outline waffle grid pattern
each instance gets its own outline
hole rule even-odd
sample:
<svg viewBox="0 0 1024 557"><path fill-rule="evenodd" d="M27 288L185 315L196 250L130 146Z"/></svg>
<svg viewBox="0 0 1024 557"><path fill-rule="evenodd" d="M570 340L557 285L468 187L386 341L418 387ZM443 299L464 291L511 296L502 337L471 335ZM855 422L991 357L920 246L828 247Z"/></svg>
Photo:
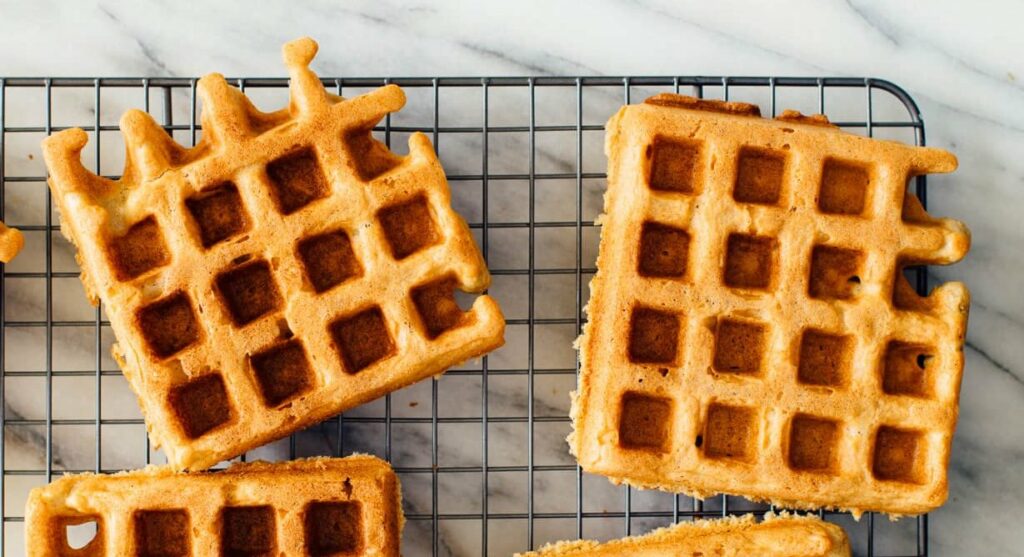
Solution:
<svg viewBox="0 0 1024 557"><path fill-rule="evenodd" d="M968 298L962 284L946 283L924 298L913 294L902 273L906 262L945 264L959 260L967 250L968 234L959 222L928 217L905 185L917 174L952 171L956 161L946 152L867 140L826 128L826 123L787 113L773 122L758 118L755 106L662 95L623 110L609 125L610 176L597 274L588 311L592 317L582 341L582 384L573 442L584 469L640 486L678 490L701 496L724 492L795 506L880 510L898 514L926 512L946 499L946 464L956 418Z"/></svg>
<svg viewBox="0 0 1024 557"><path fill-rule="evenodd" d="M384 114L400 109L406 99L398 87L388 86L349 100L329 96L308 66L316 47L310 40L287 44L284 54L292 74L292 112L259 113L217 73L199 81L207 139L193 149L181 149L145 112L131 111L121 120L130 158L123 178L115 183L92 175L78 162L87 137L81 130L68 130L46 139L45 152L69 238L80 248L87 291L104 301L120 343L114 352L141 401L153 440L165 449L171 465L200 470L493 349L502 343L503 319L494 299L481 295L466 314L454 300L454 289L479 292L489 284L488 272L463 220L452 210L446 181L429 141L422 133L411 136L408 157L397 157L368 135Z"/></svg>
<svg viewBox="0 0 1024 557"><path fill-rule="evenodd" d="M144 557L273 555L302 557L379 555L398 556L402 518L397 478L385 462L364 455L341 459L314 459L277 464L261 463L240 464L214 474L177 475L164 468L152 468L110 476L68 476L34 492L29 501L27 523L30 530L28 556L101 557L112 555L133 555ZM68 526L92 525L96 533L87 544L71 546L65 532Z"/></svg>

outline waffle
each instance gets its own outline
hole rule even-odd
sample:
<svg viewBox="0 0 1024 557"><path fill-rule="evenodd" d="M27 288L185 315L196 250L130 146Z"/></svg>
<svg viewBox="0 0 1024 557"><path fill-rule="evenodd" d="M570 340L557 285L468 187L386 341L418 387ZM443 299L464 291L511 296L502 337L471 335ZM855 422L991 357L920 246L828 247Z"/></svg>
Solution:
<svg viewBox="0 0 1024 557"><path fill-rule="evenodd" d="M94 304L101 299L119 343L113 352L140 401L152 441L163 448L170 464L179 469L202 469L494 349L503 343L504 321L497 303L480 295L466 313L455 303L454 290L483 292L491 279L466 223L453 211L444 173L428 139L418 132L410 137L408 156L397 156L370 135L381 117L404 106L405 94L392 84L348 100L328 93L308 66L317 50L316 42L303 38L283 48L292 83L289 108L262 114L218 73L199 79L196 90L203 105L203 139L193 148L181 148L147 114L133 109L121 118L127 150L126 167L118 182L95 176L79 162L87 137L81 129L62 131L42 143L65 234L77 247L84 285Z"/></svg>
<svg viewBox="0 0 1024 557"><path fill-rule="evenodd" d="M20 230L6 226L3 222L0 222L0 262L7 263L14 259L24 246L24 237Z"/></svg>
<svg viewBox="0 0 1024 557"><path fill-rule="evenodd" d="M602 543L586 540L560 542L546 546L539 551L519 554L514 557L607 557L621 555L644 557L699 555L730 557L757 555L763 557L847 557L851 555L848 539L840 527L811 516L783 515L767 515L762 523L755 522L753 515L681 523L658 529L641 536L629 537Z"/></svg>
<svg viewBox="0 0 1024 557"><path fill-rule="evenodd" d="M907 187L910 176L955 170L956 158L948 152L845 134L824 119L788 112L773 120L759 118L757 106L660 94L639 105L623 107L609 122L606 140L609 174L599 256L588 307L589 321L580 340L581 376L572 411L575 429L568 442L584 470L639 487L656 488L702 497L721 492L791 507L883 511L894 515L923 513L940 505L947 497L947 465L957 412L969 294L961 283L947 283L920 298L904 277L905 266L952 263L965 255L970 235L960 222L930 217Z"/></svg>
<svg viewBox="0 0 1024 557"><path fill-rule="evenodd" d="M403 520L399 482L388 463L374 457L361 455L340 459L320 458L280 463L238 463L223 471L206 473L176 473L168 467L151 466L142 470L109 475L86 474L67 476L30 492L26 512L27 556L92 557L127 555L145 557L254 555L297 556L343 555L398 556ZM70 547L67 527L95 522L97 534L83 547Z"/></svg>

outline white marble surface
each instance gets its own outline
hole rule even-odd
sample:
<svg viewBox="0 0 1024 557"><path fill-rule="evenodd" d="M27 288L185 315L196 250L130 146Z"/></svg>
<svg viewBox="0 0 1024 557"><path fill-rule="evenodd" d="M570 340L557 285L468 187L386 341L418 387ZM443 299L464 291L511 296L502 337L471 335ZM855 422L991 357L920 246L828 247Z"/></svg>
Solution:
<svg viewBox="0 0 1024 557"><path fill-rule="evenodd" d="M486 75L844 75L885 77L905 87L921 106L930 144L952 150L961 158L959 172L930 180L930 211L963 219L974 233L973 249L962 264L933 270L936 280L965 280L973 293L961 414L950 470L950 499L929 521L931 555L1022 554L1024 543L1020 527L1024 504L1024 298L1022 286L1024 225L1016 212L1024 205L1024 90L1024 42L1018 28L1024 9L1020 3L908 2L790 2L759 6L725 2L550 2L536 0L487 8L466 4L363 2L346 4L273 2L254 7L213 0L194 13L184 3L126 2L91 5L41 1L0 3L0 76L192 76L215 70L231 76L281 76L279 45L295 36L312 35L322 45L315 69L331 76ZM54 429L54 469L91 469L96 465L94 425L66 425ZM145 439L140 425L103 425L103 469L142 465ZM96 419L94 376L55 378L54 418ZM481 465L480 426L472 424L443 424L439 447L441 465ZM480 376L447 376L438 383L440 416L480 416ZM94 330L85 328L56 331L54 369L95 369ZM441 474L439 510L444 513L480 513L480 474ZM41 469L44 427L7 427L5 469ZM42 329L6 329L7 371L44 370ZM6 378L5 415L36 420L44 416L43 378ZM575 512L573 473L537 474L534 506L540 512ZM4 295L8 320L41 319L45 314L40 281L8 279ZM6 220L13 224L41 224L45 215L39 183L6 185ZM524 376L494 376L489 379L489 415L522 416L527 412ZM490 430L489 465L525 464L525 425L496 423ZM395 426L394 462L400 466L429 466L429 426ZM525 511L525 474L491 473L491 513ZM444 521L439 542L442 554L475 555L481 553L479 521ZM554 328L537 336L537 366L572 367L571 330ZM572 376L538 376L536 415L565 415ZM6 175L41 174L36 137L7 136ZM103 419L137 419L138 412L122 378L113 375L102 378ZM567 423L537 424L535 453L537 464L571 463L563 442ZM574 284L555 280L538 285L538 316L572 316ZM94 319L75 278L54 281L56 319ZM491 521L488 535L492 554L505 555L526 543L524 521ZM454 138L440 147L450 173L479 171L479 144ZM489 214L493 220L524 218L522 188L494 183ZM878 520L879 553L913 552L913 521L890 525ZM430 416L430 381L393 396L394 416ZM622 509L623 493L597 477L585 479L586 510ZM491 236L491 266L511 268L526 265L519 238ZM572 238L538 239L538 266L572 266ZM383 426L362 424L346 428L346 448L382 452ZM538 164L560 172L574 170L573 147L554 141L538 147ZM407 512L430 513L430 475L405 476ZM39 99L20 99L7 97L7 125L40 125ZM7 476L5 487L5 514L19 517L26 490L40 482L38 477ZM539 193L538 218L562 219L572 191L555 187ZM502 278L494 289L509 313L525 318L521 284ZM492 369L523 367L527 348L519 333L491 362ZM92 100L88 94L57 100L69 123L88 123ZM34 234L25 253L8 271L40 271L44 236ZM429 554L430 522L411 522L405 554ZM546 520L535 523L536 542L575 534L573 520ZM471 220L480 218L478 185L453 185L460 208ZM321 428L299 438L300 455L328 450L332 428ZM514 171L525 143L514 137L490 163ZM479 123L478 92L452 100L452 113ZM594 520L585 523L585 535L604 537L622 535L622 520ZM553 98L540 115L572 123L572 104ZM54 240L54 269L75 271L67 244ZM667 508L664 496L634 494L633 510ZM20 523L5 523L7 555L20 555ZM599 138L585 147L585 170L601 170ZM583 201L590 219L599 205L600 184L588 184ZM118 173L119 149L104 147L103 172ZM429 122L429 104L411 100L410 121ZM103 109L108 114L141 101L112 95ZM356 410L352 415L382 416L383 403ZM826 106L839 112L861 100L840 98ZM843 522L862 545L866 525ZM595 113L613 110L617 94L608 93ZM280 456L287 446L256 451L253 456ZM814 100L793 97L799 108L812 109ZM103 369L116 369L103 349ZM635 520L634 532L653 524ZM510 99L510 115L523 109Z"/></svg>

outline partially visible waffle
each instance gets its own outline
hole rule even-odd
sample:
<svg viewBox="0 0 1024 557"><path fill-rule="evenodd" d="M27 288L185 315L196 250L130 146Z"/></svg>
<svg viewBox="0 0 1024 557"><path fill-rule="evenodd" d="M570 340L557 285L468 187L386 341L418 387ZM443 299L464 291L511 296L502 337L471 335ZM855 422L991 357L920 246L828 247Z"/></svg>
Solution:
<svg viewBox="0 0 1024 557"><path fill-rule="evenodd" d="M517 554L516 557L605 557L620 556L643 557L709 556L732 557L747 556L770 557L849 557L851 553L847 536L840 527L811 516L783 515L766 515L764 522L756 522L753 515L681 523L658 529L644 535L624 538L602 543L586 540L560 542L546 546L539 551Z"/></svg>
<svg viewBox="0 0 1024 557"><path fill-rule="evenodd" d="M489 351L503 344L504 320L494 299L481 295L466 312L455 302L454 290L481 292L491 279L466 223L453 211L445 175L426 135L412 134L407 156L397 156L372 137L372 128L386 114L402 108L406 96L392 84L348 100L329 93L308 66L318 48L310 38L285 44L284 56L291 78L290 107L271 113L260 112L218 73L199 79L196 90L202 103L202 139L194 148L181 148L148 114L132 109L120 121L128 151L125 171L118 182L98 177L81 166L80 155L88 136L80 129L65 130L43 141L44 153L64 232L77 247L83 282L94 303L101 299L119 343L113 351L141 404L151 438L176 468L202 469Z"/></svg>
<svg viewBox="0 0 1024 557"><path fill-rule="evenodd" d="M274 555L279 556L398 556L403 520L399 480L387 463L372 456L359 455L342 459L319 458L280 463L257 462L237 464L219 472L181 473L166 467L151 466L142 470L109 475L85 474L67 476L30 492L25 518L28 557L95 557L133 555L142 557ZM95 536L82 548L69 547L67 527L95 522Z"/></svg>
<svg viewBox="0 0 1024 557"><path fill-rule="evenodd" d="M584 470L634 485L683 492L699 497L723 492L800 508L832 507L854 511L875 510L897 515L922 513L946 500L949 451L958 413L969 292L961 283L947 283L921 298L903 276L906 266L954 263L968 251L969 233L961 222L930 217L907 187L914 175L955 170L956 158L946 151L866 138L839 131L823 118L788 112L775 119L761 119L756 106L660 94L642 104L624 107L609 121L606 142L609 173L599 257L588 306L589 321L580 340L581 377L572 412L575 430L569 443Z"/></svg>
<svg viewBox="0 0 1024 557"><path fill-rule="evenodd" d="M20 230L6 226L3 222L0 222L0 262L7 263L11 261L20 252L24 245L24 237Z"/></svg>

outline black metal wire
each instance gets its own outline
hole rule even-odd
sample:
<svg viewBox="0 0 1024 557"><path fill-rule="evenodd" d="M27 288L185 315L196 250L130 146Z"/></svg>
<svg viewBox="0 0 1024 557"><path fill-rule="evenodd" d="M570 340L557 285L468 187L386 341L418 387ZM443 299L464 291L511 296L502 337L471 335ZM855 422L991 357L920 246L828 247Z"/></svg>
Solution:
<svg viewBox="0 0 1024 557"><path fill-rule="evenodd" d="M7 496L5 477L6 465L6 443L7 395L5 371L6 367L6 314L7 310L6 297L6 272L0 272L0 404L0 449L0 502L6 502ZM0 220L5 220L6 198L5 164L6 160L6 80L0 77ZM6 546L4 538L6 515L6 505L0 505L0 514L2 518L0 522L0 555L5 554Z"/></svg>
<svg viewBox="0 0 1024 557"><path fill-rule="evenodd" d="M480 555L488 555L488 550L489 519L488 514L489 478L488 473L489 439L488 432L489 428L488 381L488 359L485 355L482 361L481 368L481 422L482 440L481 507L482 511L481 524L481 550ZM487 261L489 253L489 233L487 226L489 220L488 202L489 136L488 132L489 116L489 78L480 78L482 104L482 132L481 167L483 176L481 182L481 196L483 232L481 236L481 244L484 260Z"/></svg>
<svg viewBox="0 0 1024 557"><path fill-rule="evenodd" d="M52 481L52 448L53 444L52 433L53 424L52 411L53 389L52 391L53 353L52 334L53 330L52 291L53 286L52 279L47 279L45 287L46 291L46 338L45 342L46 360L46 373L45 380L46 392L45 409L46 421L45 482ZM45 129L47 136L52 133L52 81L48 79L44 82L45 94ZM47 232L45 246L45 267L47 276L52 275L52 232ZM45 223L48 230L52 225L52 201L51 192L47 186L45 194L46 198L46 209Z"/></svg>
<svg viewBox="0 0 1024 557"><path fill-rule="evenodd" d="M534 357L535 343L535 330L533 324L535 316L535 256L536 180L532 177L536 172L536 94L535 81L532 77L529 82L530 119L529 124L529 147L528 216L528 318L530 322L528 326L528 340L527 356L528 374L528 394L527 407L528 431L527 448L528 452L527 493L527 502L528 524L532 525L534 521L534 507L535 455L534 451L535 419L534 411L535 379L536 373ZM533 548L535 544L533 527L528 527L527 540L527 548Z"/></svg>
<svg viewBox="0 0 1024 557"><path fill-rule="evenodd" d="M576 165L576 181L575 202L576 206L575 255L576 269L574 269L576 291L575 308L575 324L577 333L581 333L584 322L583 312L584 310L582 285L582 193L583 189L582 180L583 156L581 127L582 123L582 87L580 79L576 79L574 84L576 96L576 143L575 147ZM576 509L576 538L583 538L583 475L582 468L577 464L575 469L576 475L577 502ZM580 362L577 354L576 364L577 372L576 387L578 390L578 378ZM536 107L532 106L531 110L535 111ZM535 487L531 485L531 490Z"/></svg>
<svg viewBox="0 0 1024 557"><path fill-rule="evenodd" d="M481 218L469 226L481 232L481 249L487 259L493 230L526 229L527 268L491 268L494 276L523 276L527 282L527 316L508 319L509 326L526 326L526 367L494 369L485 357L479 370L461 369L448 372L449 376L481 377L480 417L439 416L439 382L430 382L430 417L394 416L390 394L384 400L384 416L339 416L327 425L334 428L332 454L343 455L353 452L346 444L346 427L368 424L383 428L383 456L391 459L394 425L415 424L430 428L430 466L395 466L401 477L430 477L430 510L411 509L405 514L411 522L430 522L429 539L406 540L437 555L449 550L442 539L444 524L450 521L479 521L481 555L491 551L489 522L497 520L526 521L525 549L541 544L535 525L546 520L574 521L576 536L583 537L588 520L622 519L625 534L637 532L636 519L664 522L732 514L728 496L706 502L692 498L689 510L683 505L684 496L674 495L670 511L636 510L633 490L624 487L622 510L585 510L584 477L577 464L537 464L535 439L537 423L569 423L569 416L537 416L537 377L578 375L578 367L540 367L534 351L545 342L537 337L537 325L572 325L578 335L586 321L584 311L585 275L596 272L584 259L584 232L596 226L583 216L584 182L605 179L604 172L584 172L584 133L603 131L603 125L584 122L587 95L596 88L621 88L623 101L631 102L635 88L654 87L703 97L709 87L720 90L726 100L738 86L768 90L770 115L776 115L778 90L807 88L816 94L818 112L826 113L826 91L841 88L865 91L865 118L834 122L845 128L862 129L869 137L882 128L912 129L916 145L925 145L924 125L914 100L901 88L885 80L838 77L719 77L710 76L560 77L521 77L331 78L322 80L340 95L345 88L367 88L393 83L403 87L429 89L433 112L430 126L395 125L389 115L377 129L389 147L395 133L429 133L439 154L446 136L478 136L481 141L481 171L448 175L455 189L462 183L481 183ZM53 270L53 235L61 228L51 220L52 204L44 176L7 176L7 139L14 134L49 134L66 127L53 125L54 88L92 88L95 115L86 130L94 135L96 169L100 173L102 133L117 131L119 127L103 123L101 100L106 89L139 89L144 97L142 107L149 113L151 92L158 91L160 119L168 133L187 132L193 144L199 132L195 78L0 78L0 218L4 217L6 184L30 183L46 189L47 211L44 224L8 222L26 231L46 233L45 271L0 272L0 291L8 278L45 280L45 320L7 319L7 298L0 296L0 400L4 401L0 434L0 498L7 502L9 477L51 479L56 465L63 472L114 472L103 465L102 444L104 426L143 425L142 419L103 418L103 378L119 375L117 370L103 370L103 333L110 328L98 307L92 320L53 319L53 279L77 277L77 273ZM54 462L53 427L92 426L95 431L95 458L93 468L78 470ZM54 378L94 377L96 390L94 418L53 417ZM94 329L95 364L92 369L55 370L53 330L86 327ZM481 465L441 465L439 443L445 424L480 424ZM536 287L538 276L570 276L575 285L575 316L565 318L536 317ZM43 469L9 469L5 447L9 428L45 427L45 463ZM45 370L7 369L7 331L20 328L45 328ZM494 221L488 207L489 183L500 180L522 181L529 188L527 219L520 221ZM575 181L575 219L560 221L537 221L537 184L550 180ZM439 507L441 477L452 474L480 474L480 512L443 512ZM40 377L45 381L45 416L40 419L10 415L6 401L8 378ZM491 173L489 162L492 135L513 133L527 134L529 153L527 173ZM496 424L526 424L526 462L520 466L491 464L489 426ZM539 473L574 473L576 507L573 512L545 512L538 510L536 492ZM491 416L488 378L523 375L527 382L526 416ZM575 136L575 170L570 172L538 172L538 135L553 132L572 132ZM454 88L480 91L481 125L441 126L442 91ZM575 238L574 267L537 268L538 230L571 229ZM491 506L491 473L523 473L528 485L524 512L494 512ZM492 125L491 92L501 88L522 88L530 101L526 125ZM561 88L575 96L574 124L538 124L538 89ZM7 125L10 91L36 89L45 95L45 118L37 125ZM890 95L906 107L907 119L876 120L873 96L875 92ZM23 522L20 500L3 506L0 533L0 555L8 555L7 524ZM244 90L287 87L285 78L236 78L232 81ZM869 514L862 542L868 555L878 555L875 515ZM916 519L916 556L928 555L927 515ZM182 101L174 92L187 94L188 123L174 121L174 107ZM914 269L916 290L926 294L929 282L925 268ZM926 176L918 176L915 183L916 195L926 204ZM289 438L289 457L297 456L296 436ZM148 437L145 442L145 462L152 460ZM827 519L842 513L820 512Z"/></svg>
<svg viewBox="0 0 1024 557"><path fill-rule="evenodd" d="M96 391L95 432L96 441L95 468L94 472L98 473L102 468L102 429L101 425L102 411L102 302L95 307L94 343L95 349L95 387ZM99 130L101 113L101 89L98 78L94 86L94 126ZM101 138L102 132L96 132L96 149L94 162L97 172L102 174L101 157Z"/></svg>
<svg viewBox="0 0 1024 557"><path fill-rule="evenodd" d="M431 470L432 474L431 537L432 555L437 556L439 551L440 530L439 512L438 473L439 469L438 454L438 407L437 403L438 397L438 381L431 381ZM436 78L432 81L433 123L432 137L436 152L440 157L440 137L438 129L439 121L439 84Z"/></svg>

